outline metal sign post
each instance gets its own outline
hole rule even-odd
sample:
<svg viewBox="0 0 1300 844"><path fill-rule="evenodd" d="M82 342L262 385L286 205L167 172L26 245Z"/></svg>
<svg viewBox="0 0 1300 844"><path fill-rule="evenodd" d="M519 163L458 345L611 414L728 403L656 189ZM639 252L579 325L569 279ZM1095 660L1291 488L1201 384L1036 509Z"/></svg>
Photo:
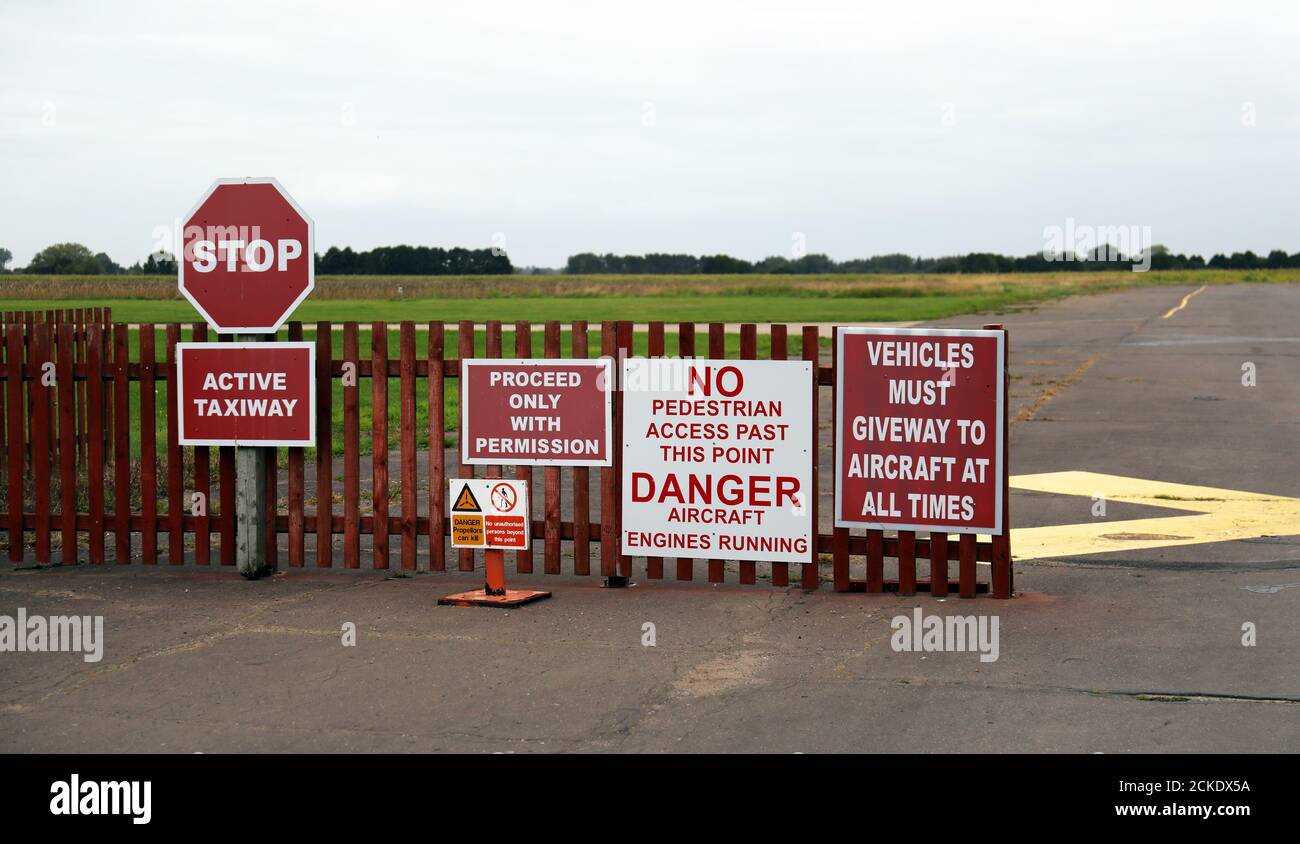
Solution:
<svg viewBox="0 0 1300 844"><path fill-rule="evenodd" d="M256 579L268 573L267 556L268 511L267 476L270 448L262 446L236 445L236 562L241 575L248 579ZM245 342L260 342L263 338L259 335L251 334L241 337Z"/></svg>

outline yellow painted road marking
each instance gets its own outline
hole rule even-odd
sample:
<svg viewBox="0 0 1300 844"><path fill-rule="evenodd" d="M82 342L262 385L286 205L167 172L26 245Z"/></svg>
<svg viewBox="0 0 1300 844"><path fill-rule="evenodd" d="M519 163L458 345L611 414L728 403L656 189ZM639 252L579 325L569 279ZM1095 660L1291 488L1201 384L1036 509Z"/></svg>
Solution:
<svg viewBox="0 0 1300 844"><path fill-rule="evenodd" d="M1098 353L1086 360L1072 373L1061 381L1042 391L1032 404L1025 407L1011 420L1010 425L1015 426L1033 418L1040 409L1062 391L1076 383L1100 358L1102 354Z"/></svg>
<svg viewBox="0 0 1300 844"><path fill-rule="evenodd" d="M1191 298L1198 294L1206 289L1206 285L1202 285L1201 287L1185 296L1179 305L1171 309L1163 315L1162 319L1168 319L1176 313L1186 307Z"/></svg>
<svg viewBox="0 0 1300 844"><path fill-rule="evenodd" d="M1300 535L1300 499L1226 489L1163 482L1081 471L1012 476L1011 488L1088 498L1102 494L1108 502L1131 503L1190 512L1186 515L1112 521L1098 520L1076 524L1012 529L1011 547L1014 559L1021 560L1140 550L1276 536Z"/></svg>

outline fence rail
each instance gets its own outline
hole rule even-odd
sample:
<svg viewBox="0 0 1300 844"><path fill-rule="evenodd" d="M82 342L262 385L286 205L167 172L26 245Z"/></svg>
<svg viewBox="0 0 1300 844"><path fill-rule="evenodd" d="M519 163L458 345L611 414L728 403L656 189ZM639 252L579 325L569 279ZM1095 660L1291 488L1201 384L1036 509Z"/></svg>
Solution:
<svg viewBox="0 0 1300 844"><path fill-rule="evenodd" d="M88 311L4 314L2 426L6 497L0 510L0 535L7 536L10 561L53 562L53 538L59 538L59 562L74 563L82 549L92 565L111 561L211 565L234 565L234 448L180 447L175 412L175 346L182 338L182 325L113 325L108 308ZM390 357L390 329L383 321L369 325L369 349L361 349L362 324L343 323L340 354L334 353L335 325L316 322L318 447L283 449L284 471L274 451L267 484L273 507L267 541L268 562L278 566L282 545L289 568L307 566L311 550L316 567L362 568L362 537L370 537L369 567L382 570L393 564L390 537L399 537L396 563L402 570L474 570L473 551L449 552L445 495L448 472L473 478L476 468L459 464L456 449L446 449L448 402L459 399L460 358L503 356L503 322L428 323L418 345L416 324L408 321L397 325L397 354ZM819 588L822 562L829 556L836 590L947 594L953 584L964 598L986 591L1005 598L1013 593L1007 536L980 542L971 534L956 538L835 528L818 534L807 563L738 563L738 582L755 584L762 564L773 586L789 585L792 565L803 588ZM537 549L544 575L565 573L563 547L569 543L572 575L633 576L633 558L619 553L620 447L613 466L598 468L598 493L593 503L591 468L543 467L538 488L533 466L514 467L512 477L529 481L534 546L513 555L517 574L535 573ZM514 322L513 357L534 357L533 333L539 329L545 358L631 355L634 349L650 355L728 357L726 325L679 323L671 345L663 322L652 322L636 337L631 322ZM767 333L770 359L790 358L792 333L799 339L799 356L818 367L812 397L814 439L820 429L821 403L829 394L833 417L834 362L819 364L819 327L772 324ZM644 564L645 577L725 581L725 560L677 558L648 557ZM759 357L759 327L745 323L739 331L738 358ZM622 442L622 390L614 399L614 443ZM818 488L823 460L814 442L813 486ZM363 483L362 437L370 444L368 484ZM287 325L288 340L302 340L305 326L296 322ZM885 580L885 558L897 559L897 579ZM855 557L865 562L865 579L849 576ZM205 324L189 327L191 340L209 339ZM455 330L456 356L447 357L449 327ZM991 578L979 579L977 562L991 563ZM314 501L308 502L308 465L314 469ZM390 438L395 443L396 478L390 478ZM917 578L917 561L929 561L929 577ZM485 477L502 477L503 466L480 469ZM334 454L335 433L342 435L341 455ZM819 503L814 495L812 519L818 525Z"/></svg>

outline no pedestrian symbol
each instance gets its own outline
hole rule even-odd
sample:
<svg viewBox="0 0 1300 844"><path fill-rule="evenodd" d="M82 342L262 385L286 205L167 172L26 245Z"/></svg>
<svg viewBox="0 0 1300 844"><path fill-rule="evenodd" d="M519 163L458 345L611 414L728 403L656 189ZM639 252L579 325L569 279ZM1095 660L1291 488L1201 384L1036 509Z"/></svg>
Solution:
<svg viewBox="0 0 1300 844"><path fill-rule="evenodd" d="M491 501L494 508L502 512L509 512L514 509L516 501L516 495L514 490L509 484L498 484L491 490Z"/></svg>

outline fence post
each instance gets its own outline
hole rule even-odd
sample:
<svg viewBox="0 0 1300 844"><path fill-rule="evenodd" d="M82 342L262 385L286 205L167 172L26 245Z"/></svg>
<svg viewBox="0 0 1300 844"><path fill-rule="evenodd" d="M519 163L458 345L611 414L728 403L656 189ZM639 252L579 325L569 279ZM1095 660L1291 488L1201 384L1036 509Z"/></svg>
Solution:
<svg viewBox="0 0 1300 844"><path fill-rule="evenodd" d="M819 441L819 430L820 348L819 344L820 330L815 324L802 327L801 346L802 359L812 362L812 431L810 448L812 453L811 487L814 492L818 491L821 475ZM817 590L820 584L819 529L820 502L818 493L811 496L811 516L813 527L813 546L810 552L810 560L802 565L801 585L804 590ZM835 381L834 360L832 361L831 382L833 392ZM834 404L832 396L832 409Z"/></svg>

